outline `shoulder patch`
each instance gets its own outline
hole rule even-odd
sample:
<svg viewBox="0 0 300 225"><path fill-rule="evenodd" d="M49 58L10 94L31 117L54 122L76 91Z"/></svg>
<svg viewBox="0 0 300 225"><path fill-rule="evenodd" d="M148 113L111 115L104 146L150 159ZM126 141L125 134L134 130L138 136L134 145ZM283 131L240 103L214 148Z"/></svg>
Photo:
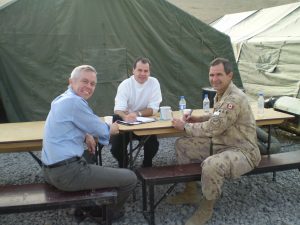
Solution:
<svg viewBox="0 0 300 225"><path fill-rule="evenodd" d="M227 106L227 108L231 110L234 109L234 105L230 103L228 103Z"/></svg>

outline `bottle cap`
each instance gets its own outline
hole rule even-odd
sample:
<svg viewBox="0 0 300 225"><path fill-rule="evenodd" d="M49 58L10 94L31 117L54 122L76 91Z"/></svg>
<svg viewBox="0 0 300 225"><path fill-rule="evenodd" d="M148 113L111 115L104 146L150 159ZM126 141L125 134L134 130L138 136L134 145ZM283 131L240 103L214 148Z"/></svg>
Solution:
<svg viewBox="0 0 300 225"><path fill-rule="evenodd" d="M208 94L205 94L205 98L209 97L208 96Z"/></svg>

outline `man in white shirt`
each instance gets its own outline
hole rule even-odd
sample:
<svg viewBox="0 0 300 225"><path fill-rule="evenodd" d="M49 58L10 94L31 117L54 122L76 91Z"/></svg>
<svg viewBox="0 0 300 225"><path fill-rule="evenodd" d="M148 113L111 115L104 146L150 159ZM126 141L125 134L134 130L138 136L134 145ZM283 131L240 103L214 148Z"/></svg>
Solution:
<svg viewBox="0 0 300 225"><path fill-rule="evenodd" d="M140 57L133 63L133 75L125 80L119 85L115 99L114 113L121 117L123 121L131 122L135 121L137 116L142 116L144 117L151 116L158 112L160 104L162 100L160 85L157 79L153 77L150 77L150 68L151 64L149 59ZM151 135L144 145L144 157L143 166L148 167L152 166L152 159L158 151L159 145L156 135ZM117 135L111 138L112 146L111 151L113 156L117 159L120 167L127 167L127 157L124 161L123 150L123 139L122 135ZM129 138L128 134L125 134L125 143L127 147L129 142ZM140 137L135 136L135 138L140 139Z"/></svg>

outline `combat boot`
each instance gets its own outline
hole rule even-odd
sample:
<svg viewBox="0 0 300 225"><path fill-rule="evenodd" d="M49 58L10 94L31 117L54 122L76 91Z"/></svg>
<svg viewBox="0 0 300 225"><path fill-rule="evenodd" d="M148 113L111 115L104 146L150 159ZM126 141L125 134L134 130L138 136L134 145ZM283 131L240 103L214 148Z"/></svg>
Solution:
<svg viewBox="0 0 300 225"><path fill-rule="evenodd" d="M168 198L167 201L170 204L199 204L202 198L202 196L197 190L197 183L195 182L191 182L187 183L185 188L184 191L174 196Z"/></svg>
<svg viewBox="0 0 300 225"><path fill-rule="evenodd" d="M198 209L196 211L189 219L186 223L185 225L204 225L212 216L213 212L213 208L216 200L208 200L204 198L203 198Z"/></svg>

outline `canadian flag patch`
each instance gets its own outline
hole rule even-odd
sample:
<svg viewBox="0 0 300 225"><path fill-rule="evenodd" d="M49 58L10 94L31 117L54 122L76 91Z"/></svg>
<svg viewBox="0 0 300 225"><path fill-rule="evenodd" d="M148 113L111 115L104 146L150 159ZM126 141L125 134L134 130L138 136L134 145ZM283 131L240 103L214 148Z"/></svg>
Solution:
<svg viewBox="0 0 300 225"><path fill-rule="evenodd" d="M227 103L227 108L231 110L232 109L234 108L234 105L230 103L228 105Z"/></svg>

